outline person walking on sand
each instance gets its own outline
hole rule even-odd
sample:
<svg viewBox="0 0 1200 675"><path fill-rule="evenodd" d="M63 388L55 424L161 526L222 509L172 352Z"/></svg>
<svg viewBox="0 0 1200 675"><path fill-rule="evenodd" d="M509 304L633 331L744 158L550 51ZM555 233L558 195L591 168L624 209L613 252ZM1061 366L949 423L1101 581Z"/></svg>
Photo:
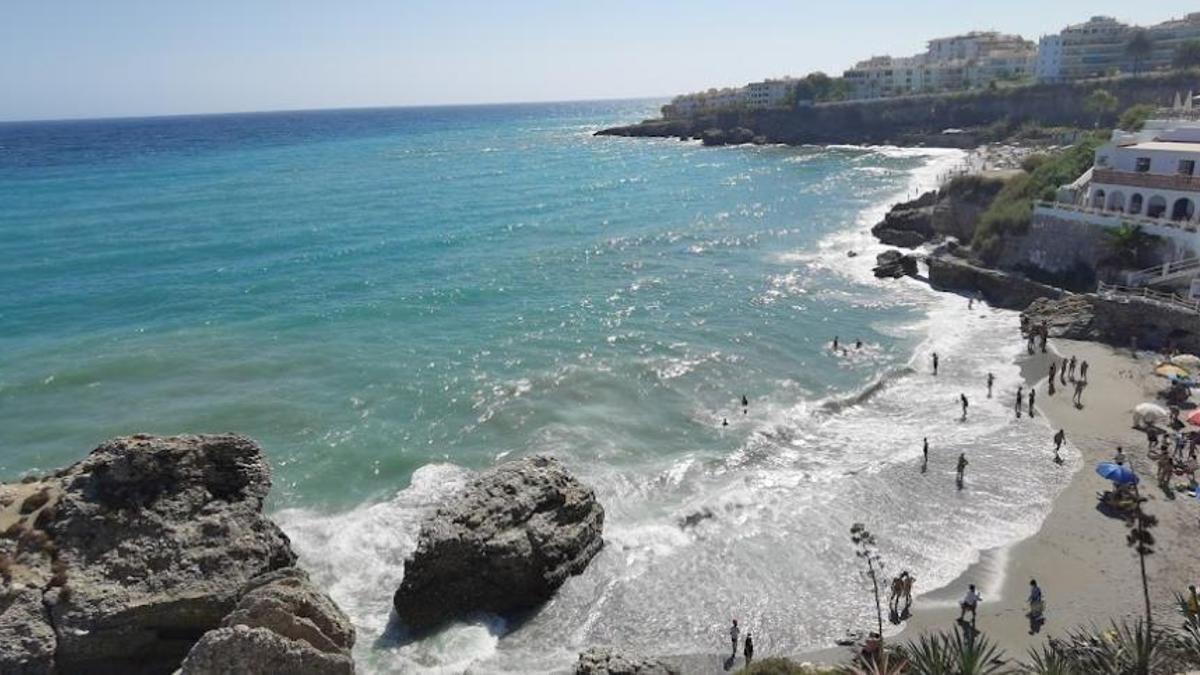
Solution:
<svg viewBox="0 0 1200 675"><path fill-rule="evenodd" d="M960 393L960 398L962 410L962 420L966 421L968 410L968 400L964 393Z"/></svg>
<svg viewBox="0 0 1200 675"><path fill-rule="evenodd" d="M1067 373L1069 361L1066 357L1063 357L1061 365L1059 370L1060 380L1060 384L1065 386L1067 383Z"/></svg>
<svg viewBox="0 0 1200 675"><path fill-rule="evenodd" d="M1042 591L1035 579L1031 579L1028 600L1029 610L1028 617L1030 620L1030 635L1034 634L1038 632L1044 619L1044 601Z"/></svg>
<svg viewBox="0 0 1200 675"><path fill-rule="evenodd" d="M1115 454L1113 458L1113 462L1119 466L1124 465L1126 461L1126 457L1121 446L1118 446Z"/></svg>
<svg viewBox="0 0 1200 675"><path fill-rule="evenodd" d="M739 638L740 636L740 632L737 619L733 619L731 628L729 629L729 633L732 644L732 656L736 657Z"/></svg>
<svg viewBox="0 0 1200 675"><path fill-rule="evenodd" d="M1082 394L1087 382L1080 380L1075 383L1073 402L1077 408L1082 408Z"/></svg>
<svg viewBox="0 0 1200 675"><path fill-rule="evenodd" d="M1035 415L1034 411L1036 394L1036 389L1032 388L1029 393L1028 410L1028 414L1030 418L1034 417Z"/></svg>
<svg viewBox="0 0 1200 675"><path fill-rule="evenodd" d="M987 391L987 398L990 399L992 398L992 393L994 381L994 377L993 373L989 372L986 377Z"/></svg>
<svg viewBox="0 0 1200 675"><path fill-rule="evenodd" d="M745 666L749 667L753 659L754 649L751 632L747 631L744 643L743 653L745 660Z"/></svg>
<svg viewBox="0 0 1200 675"><path fill-rule="evenodd" d="M965 616L968 611L972 614L971 625L974 626L976 619L976 613L978 605L981 600L980 594L978 593L974 584L970 584L968 592L960 602L960 613L959 622L965 622Z"/></svg>
<svg viewBox="0 0 1200 675"><path fill-rule="evenodd" d="M936 376L938 375L939 359L937 352L932 352L932 361L933 375Z"/></svg>
<svg viewBox="0 0 1200 675"><path fill-rule="evenodd" d="M1074 381L1076 376L1077 361L1076 357L1072 355L1069 362L1069 379Z"/></svg>
<svg viewBox="0 0 1200 675"><path fill-rule="evenodd" d="M1023 386L1019 385L1016 397L1015 408L1016 416L1019 420L1021 416L1024 403L1024 397Z"/></svg>
<svg viewBox="0 0 1200 675"><path fill-rule="evenodd" d="M964 481L964 472L969 462L965 457L965 453L961 453L957 461L956 470L956 478L958 489L962 489Z"/></svg>
<svg viewBox="0 0 1200 675"><path fill-rule="evenodd" d="M1080 365L1079 370L1080 379L1086 383L1088 375L1088 370L1089 366L1087 361L1082 361Z"/></svg>

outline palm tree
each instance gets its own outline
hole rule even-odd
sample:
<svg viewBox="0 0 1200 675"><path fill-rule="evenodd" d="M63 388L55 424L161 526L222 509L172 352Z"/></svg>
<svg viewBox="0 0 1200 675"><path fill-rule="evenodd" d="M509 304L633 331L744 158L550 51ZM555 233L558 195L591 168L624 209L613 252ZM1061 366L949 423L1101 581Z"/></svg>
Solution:
<svg viewBox="0 0 1200 675"><path fill-rule="evenodd" d="M878 578L883 568L883 564L878 553L876 540L873 534L868 531L862 523L854 523L851 529L851 539L856 548L856 556L865 561L867 566L866 574L872 582L877 616L878 633L880 644L880 652L883 652L883 640L882 617Z"/></svg>
<svg viewBox="0 0 1200 675"><path fill-rule="evenodd" d="M1095 126L1099 128L1105 116L1110 114L1115 111L1119 104L1118 100L1113 94L1106 90L1100 89L1096 89L1091 92L1084 101L1084 109L1092 114L1096 116Z"/></svg>
<svg viewBox="0 0 1200 675"><path fill-rule="evenodd" d="M1140 225L1131 225L1127 223L1115 229L1109 229L1105 231L1108 245L1113 254L1113 259L1120 265L1127 268L1136 267L1141 252L1150 242L1151 236L1144 232Z"/></svg>
<svg viewBox="0 0 1200 675"><path fill-rule="evenodd" d="M1125 46L1125 53L1133 61L1133 75L1140 75L1142 63L1152 55L1154 50L1154 43L1149 33L1143 29L1137 29L1131 35Z"/></svg>

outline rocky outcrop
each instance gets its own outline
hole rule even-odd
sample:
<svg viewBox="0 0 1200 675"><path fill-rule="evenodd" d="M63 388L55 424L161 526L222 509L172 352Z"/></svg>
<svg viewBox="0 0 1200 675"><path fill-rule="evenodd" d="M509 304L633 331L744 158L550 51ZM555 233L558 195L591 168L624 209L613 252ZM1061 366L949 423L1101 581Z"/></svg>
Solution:
<svg viewBox="0 0 1200 675"><path fill-rule="evenodd" d="M265 573L294 565L295 557L283 532L261 513L270 485L270 471L259 445L239 435L159 437L141 435L111 440L92 451L84 460L46 477L0 486L0 575L5 580L0 597L0 673L169 673L175 670L198 638L220 625L246 591L247 583Z"/></svg>
<svg viewBox="0 0 1200 675"><path fill-rule="evenodd" d="M1027 122L1035 122L1044 127L1066 127L1085 128L1114 126L1119 112L1136 103L1169 105L1175 93L1196 88L1194 73L1178 72L1167 74L1027 86L939 95L922 95L883 99L822 103L791 108L744 110L708 114L686 119L659 119L598 131L598 135L694 138L707 129L730 130L741 126L770 142L793 145L870 144L927 145L941 147L971 147L1010 134ZM1096 89L1104 89L1116 97L1119 104L1099 117L1087 106L1088 96ZM942 133L951 128L973 130L977 133Z"/></svg>
<svg viewBox="0 0 1200 675"><path fill-rule="evenodd" d="M952 237L964 242L972 241L977 222L1005 183L1004 177L991 175L968 175L951 180L939 190L926 192L914 200L898 204L891 208L882 221L872 228L872 233L885 244L907 248L915 248L925 243Z"/></svg>
<svg viewBox="0 0 1200 675"><path fill-rule="evenodd" d="M1057 299L1067 294L1061 289L1029 280L1021 276L978 266L967 260L947 255L932 255L927 258L930 283L935 289L979 294L991 305L1004 308L1022 310L1039 297Z"/></svg>
<svg viewBox="0 0 1200 675"><path fill-rule="evenodd" d="M248 584L234 609L222 620L220 628L205 633L189 653L181 668L181 675L216 675L235 672L251 672L263 675L349 675L355 671L350 653L355 639L355 631L347 618L327 596L312 585L306 573L297 568L285 568L255 578Z"/></svg>
<svg viewBox="0 0 1200 675"><path fill-rule="evenodd" d="M743 127L736 127L728 130L717 128L712 128L704 130L701 135L701 140L703 144L708 146L737 145L755 142L757 136L750 130ZM765 142L765 137L758 137L757 143L761 144Z"/></svg>
<svg viewBox="0 0 1200 675"><path fill-rule="evenodd" d="M1033 301L1021 315L1034 326L1046 322L1050 336L1069 339L1097 341L1120 347L1129 347L1135 338L1139 347L1154 349L1173 347L1189 353L1200 353L1200 312L1182 305L1145 298L1116 295L1081 294L1068 296L1056 300L1044 299Z"/></svg>
<svg viewBox="0 0 1200 675"><path fill-rule="evenodd" d="M899 278L906 275L911 276L916 275L918 268L918 261L914 256L903 254L899 251L892 249L879 254L876 259L877 265L873 269L874 275L878 278Z"/></svg>
<svg viewBox="0 0 1200 675"><path fill-rule="evenodd" d="M591 489L578 482L557 460L543 456L535 456L502 464L479 475L459 494L441 507L421 528L417 548L405 564L403 580L393 599L398 618L412 631L423 632L478 610L503 615L534 608L549 598L568 577L582 572L601 547L604 512Z"/></svg>
<svg viewBox="0 0 1200 675"><path fill-rule="evenodd" d="M575 675L678 675L678 671L657 660L629 654L607 647L593 647L580 654L575 670Z"/></svg>

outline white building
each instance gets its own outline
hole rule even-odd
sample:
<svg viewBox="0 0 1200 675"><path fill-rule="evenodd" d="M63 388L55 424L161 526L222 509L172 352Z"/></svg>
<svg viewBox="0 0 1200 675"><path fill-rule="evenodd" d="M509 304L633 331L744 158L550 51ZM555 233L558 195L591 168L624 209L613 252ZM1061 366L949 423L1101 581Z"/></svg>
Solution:
<svg viewBox="0 0 1200 675"><path fill-rule="evenodd" d="M745 101L748 108L754 109L782 107L786 106L796 85L796 81L790 77L780 79L768 79L763 81L750 83L745 88Z"/></svg>
<svg viewBox="0 0 1200 675"><path fill-rule="evenodd" d="M1048 50L1044 68L1042 53L1039 51L1038 78L1044 81L1070 80L1124 73L1170 68L1182 43L1200 38L1200 12L1142 28L1125 24L1111 17L1095 16L1083 23L1066 27L1057 35L1043 37L1039 50ZM1130 40L1137 30L1143 30L1151 45L1149 53L1136 59L1127 49Z"/></svg>
<svg viewBox="0 0 1200 675"><path fill-rule="evenodd" d="M998 80L1027 78L1033 76L1036 62L1036 49L1033 43L1017 36L990 32L973 32L968 34L930 40L926 52L910 57L877 56L858 63L842 75L850 86L852 98L864 99L923 93L954 91L985 87Z"/></svg>
<svg viewBox="0 0 1200 675"><path fill-rule="evenodd" d="M1093 168L1069 189L1061 190L1058 203L1038 203L1034 213L1035 224L1040 218L1114 228L1127 224L1140 226L1146 233L1164 238L1174 245L1176 259L1200 257L1200 124L1189 111L1177 110L1178 118L1150 120L1140 132L1115 131L1110 141L1096 150Z"/></svg>

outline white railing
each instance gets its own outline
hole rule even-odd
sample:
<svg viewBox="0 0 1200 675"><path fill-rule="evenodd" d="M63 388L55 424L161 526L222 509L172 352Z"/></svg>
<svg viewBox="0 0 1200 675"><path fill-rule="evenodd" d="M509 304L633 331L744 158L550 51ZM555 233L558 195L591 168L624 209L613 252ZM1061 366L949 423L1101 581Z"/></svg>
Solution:
<svg viewBox="0 0 1200 675"><path fill-rule="evenodd" d="M1200 256L1168 262L1130 274L1129 279L1131 285L1155 284L1180 278L1200 272Z"/></svg>
<svg viewBox="0 0 1200 675"><path fill-rule="evenodd" d="M1168 305L1185 310L1200 313L1200 301L1189 300L1178 295L1154 290L1147 287L1134 287L1110 284L1099 282L1097 294L1107 298L1120 300L1124 298L1139 298Z"/></svg>
<svg viewBox="0 0 1200 675"><path fill-rule="evenodd" d="M1172 228L1193 233L1197 232L1197 223L1188 221L1179 221L1135 215L1063 203L1040 200L1034 202L1035 210L1062 211L1087 215L1097 219L1109 220L1114 222L1104 224L1117 226L1124 223Z"/></svg>

